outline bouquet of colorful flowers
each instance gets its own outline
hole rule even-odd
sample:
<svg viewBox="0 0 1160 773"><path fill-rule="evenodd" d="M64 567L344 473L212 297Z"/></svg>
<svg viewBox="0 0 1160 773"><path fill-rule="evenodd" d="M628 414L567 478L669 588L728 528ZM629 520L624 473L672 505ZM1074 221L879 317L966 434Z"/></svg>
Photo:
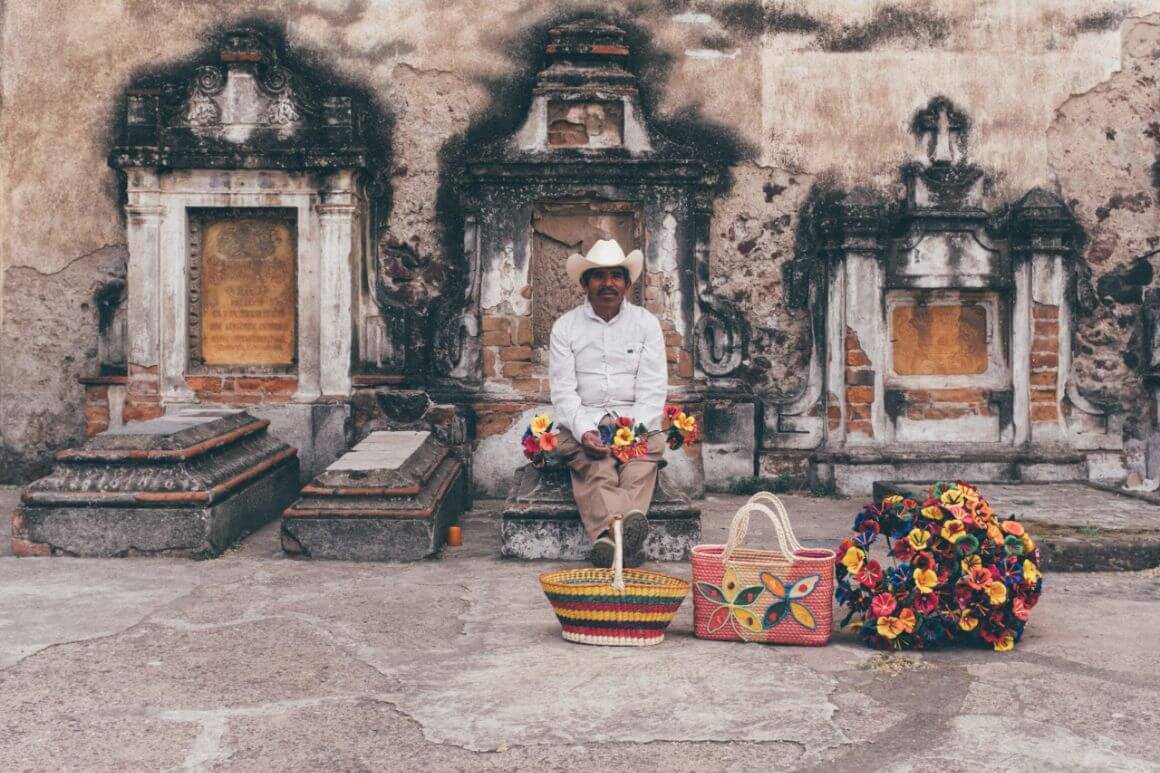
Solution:
<svg viewBox="0 0 1160 773"><path fill-rule="evenodd" d="M645 456L648 452L648 438L661 431L666 434L666 443L670 449L676 449L694 442L698 439L699 428L695 419L691 414L686 414L679 405L665 405L663 415L663 423L664 429L650 432L643 423L638 423L630 417L617 417L613 424L599 426L601 442L612 447L612 455L623 463L631 459Z"/></svg>
<svg viewBox="0 0 1160 773"><path fill-rule="evenodd" d="M854 521L854 534L836 550L836 599L849 610L843 625L859 614L859 633L869 646L885 649L923 649L956 640L991 645L997 652L1010 651L1018 641L1042 589L1038 548L1014 516L1000 520L974 486L961 481L935 483L924 502L896 495L886 497L880 504L868 504ZM868 556L878 537L883 535L892 566L886 569Z"/></svg>
<svg viewBox="0 0 1160 773"><path fill-rule="evenodd" d="M554 423L547 414L539 414L534 416L522 437L523 453L535 467L543 466L548 456L558 445L558 434L553 431Z"/></svg>

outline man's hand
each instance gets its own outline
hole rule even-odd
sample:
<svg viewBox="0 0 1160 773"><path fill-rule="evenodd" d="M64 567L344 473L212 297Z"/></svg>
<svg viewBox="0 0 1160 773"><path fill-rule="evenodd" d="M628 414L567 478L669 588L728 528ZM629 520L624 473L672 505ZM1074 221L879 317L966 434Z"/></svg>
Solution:
<svg viewBox="0 0 1160 773"><path fill-rule="evenodd" d="M592 459L596 459L608 456L610 452L609 447L601 443L599 431L591 430L583 434L581 440L581 444L586 454Z"/></svg>

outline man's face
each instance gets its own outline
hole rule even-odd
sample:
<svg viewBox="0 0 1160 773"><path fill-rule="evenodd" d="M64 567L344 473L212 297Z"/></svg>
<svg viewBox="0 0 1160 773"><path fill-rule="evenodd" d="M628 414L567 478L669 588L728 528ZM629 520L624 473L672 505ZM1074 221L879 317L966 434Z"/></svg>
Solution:
<svg viewBox="0 0 1160 773"><path fill-rule="evenodd" d="M587 271L584 276L585 288L589 302L596 308L618 308L623 300L631 285L626 270L619 267L614 268L598 268Z"/></svg>

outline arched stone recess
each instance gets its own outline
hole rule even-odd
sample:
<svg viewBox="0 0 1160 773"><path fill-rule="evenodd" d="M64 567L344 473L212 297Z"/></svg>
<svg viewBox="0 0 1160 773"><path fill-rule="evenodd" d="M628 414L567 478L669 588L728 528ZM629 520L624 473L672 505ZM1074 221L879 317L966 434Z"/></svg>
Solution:
<svg viewBox="0 0 1160 773"><path fill-rule="evenodd" d="M1012 204L987 207L988 174L968 159L970 120L965 110L943 97L936 97L914 115L911 126L920 160L902 167L899 178L905 197L895 202L867 189L818 191L804 213L811 249L801 252L788 272L792 296L811 307L815 333L808 386L798 400L767 406L764 445L767 470L795 464L847 491L868 491L874 479L927 480L943 477L1001 480L1075 479L1098 475L1116 460L1121 445L1120 418L1093 407L1070 386L1072 327L1085 274L1078 265L1084 233L1067 205L1056 194L1036 188Z"/></svg>
<svg viewBox="0 0 1160 773"><path fill-rule="evenodd" d="M627 250L641 248L647 265L632 298L659 316L665 332L671 397L702 413L707 395L739 388L733 377L748 357L748 328L740 311L711 292L708 257L712 197L723 173L701 151L665 136L648 115L636 74L629 69L631 54L624 29L600 19L586 18L554 25L546 42L546 64L536 76L527 112L511 133L466 147L462 193L464 278L436 316L433 392L474 404L477 432L474 464L477 490L505 495L520 458L517 437L530 413L544 409L549 399L547 342L553 320L583 300L582 290L568 281L563 268L569 253L586 251L596 239L615 238ZM700 458L670 453L668 477L687 491L700 493L703 478ZM752 474L753 448L742 449L746 474Z"/></svg>
<svg viewBox="0 0 1160 773"><path fill-rule="evenodd" d="M129 263L127 281L127 392L122 414L126 421L154 418L172 407L194 404L241 405L271 420L274 433L299 447L304 478L319 472L345 448L353 365L362 357L364 320L379 313L374 301L374 266L367 260L369 239L390 203L378 179L389 158L389 121L362 92L292 55L273 31L243 26L223 32L194 63L139 78L126 92L109 164L124 172Z"/></svg>

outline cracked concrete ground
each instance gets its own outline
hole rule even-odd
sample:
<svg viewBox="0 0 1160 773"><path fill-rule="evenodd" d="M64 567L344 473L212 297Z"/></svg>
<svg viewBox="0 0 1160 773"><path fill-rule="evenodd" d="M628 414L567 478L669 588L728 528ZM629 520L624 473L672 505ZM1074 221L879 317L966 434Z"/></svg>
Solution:
<svg viewBox="0 0 1160 773"><path fill-rule="evenodd" d="M970 770L987 769L1156 770L1160 699L1160 571L1112 574L1052 574L1019 648L1006 655L974 650L888 656L863 648L851 633L837 632L829 648L787 648L699 641L692 637L692 602L687 599L663 644L645 649L596 648L564 643L536 577L557 564L498 561L493 502L482 502L464 524L465 545L436 560L407 565L302 561L282 557L272 525L215 561L0 558L0 770L220 770L587 769L744 770L797 769ZM785 497L803 542L832 545L851 520L857 501ZM739 497L715 497L706 503L706 541L719 541ZM1047 488L1029 497L1039 511L1065 505ZM652 567L688 577L687 565L669 564Z"/></svg>

